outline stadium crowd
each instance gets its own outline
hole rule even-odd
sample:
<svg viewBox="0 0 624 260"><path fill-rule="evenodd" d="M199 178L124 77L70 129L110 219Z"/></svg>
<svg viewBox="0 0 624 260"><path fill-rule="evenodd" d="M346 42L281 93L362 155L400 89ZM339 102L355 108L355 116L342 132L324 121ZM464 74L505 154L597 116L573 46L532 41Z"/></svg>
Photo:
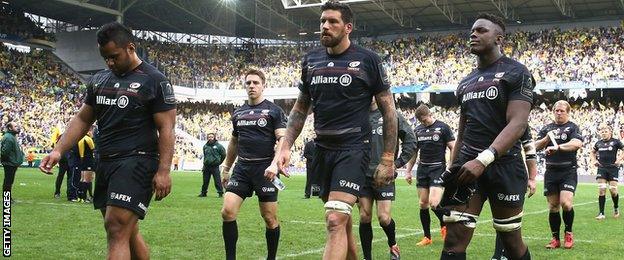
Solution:
<svg viewBox="0 0 624 260"><path fill-rule="evenodd" d="M33 21L27 17L24 12L8 5L0 4L0 34L13 35L23 39L41 39L51 41L55 41L54 34L47 33Z"/></svg>
<svg viewBox="0 0 624 260"><path fill-rule="evenodd" d="M624 79L624 34L624 30L620 27L579 29L562 31L558 29L550 29L537 32L516 31L509 34L505 47L505 53L512 58L526 65L538 82L549 82L580 81L592 83L607 80ZM241 72L251 64L265 71L267 75L267 87L292 87L298 80L301 55L312 46L270 46L242 49L236 47L165 43L153 41L142 41L150 61L154 63L179 85L210 88L224 87L238 89L242 88ZM372 40L361 40L359 44L377 51L384 60L392 87L419 84L455 84L474 67L474 59L468 52L465 34L452 34L441 36L405 37L390 41Z"/></svg>
<svg viewBox="0 0 624 260"><path fill-rule="evenodd" d="M85 86L81 79L63 67L51 53L39 50L23 53L1 46L0 51L0 118L2 123L16 119L22 124L23 130L18 137L24 147L30 150L45 151L51 148L49 137L51 132L62 127L79 106L83 97ZM610 79L624 79L624 49L624 31L620 28L597 28L563 31L553 29L536 32L515 32L510 35L505 51L511 56L526 64L538 81L558 82L565 81L582 81L591 82ZM297 80L301 55L312 46L270 46L239 49L232 47L165 43L152 40L142 40L141 44L147 55L147 60L156 65L175 82L201 82L200 87L216 87L215 82L227 82L226 88L242 88L241 71L252 64L266 71L269 88L292 86ZM401 38L391 41L364 41L360 43L381 53L387 67L392 85L406 85L424 82L431 84L451 84L470 71L474 64L464 42L465 35L456 34L443 36L429 36L417 38ZM218 141L227 142L232 132L230 117L236 107L231 104L217 104L208 102L194 103L185 102L178 106L177 128L189 136L177 136L176 157L200 159L203 151L194 143L205 141L208 133L215 133ZM590 148L598 139L596 117L609 123L618 137L624 137L624 131L621 123L624 118L623 106L605 108L591 105L572 110L571 119L583 128L584 146L580 154L580 173L596 174L589 164ZM300 139L294 146L293 165L302 166L302 151L305 140L313 138L312 117L309 117ZM530 125L535 136L540 127L551 120L552 113L543 107L538 107L532 112ZM457 108L434 107L433 111L436 117L448 123L455 130L458 117ZM413 112L414 106L403 106L402 111L412 124L418 124ZM19 22L14 13L9 19Z"/></svg>

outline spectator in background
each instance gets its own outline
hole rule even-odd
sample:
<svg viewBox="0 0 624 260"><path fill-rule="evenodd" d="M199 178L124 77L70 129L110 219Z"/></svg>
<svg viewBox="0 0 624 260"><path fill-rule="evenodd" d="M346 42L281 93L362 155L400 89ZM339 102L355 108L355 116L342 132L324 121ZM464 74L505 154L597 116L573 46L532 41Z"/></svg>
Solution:
<svg viewBox="0 0 624 260"><path fill-rule="evenodd" d="M15 136L20 132L20 126L15 122L10 122L6 124L6 129L4 133L0 142L0 162L2 163L4 170L4 174L3 191L7 191L11 192L15 176L17 169L23 162L24 158L24 154ZM11 203L15 202L11 195Z"/></svg>
<svg viewBox="0 0 624 260"><path fill-rule="evenodd" d="M34 151L30 150L29 152L28 150L27 156L26 158L28 163L28 167L31 168L33 167L33 164L35 157Z"/></svg>
<svg viewBox="0 0 624 260"><path fill-rule="evenodd" d="M219 170L219 165L225 160L226 154L225 148L216 140L214 132L207 135L207 141L203 148L203 152L204 156L202 172L203 174L203 182L200 193L198 197L207 197L207 191L211 177L213 177L214 185L219 197L223 197L223 189L221 183L221 178Z"/></svg>

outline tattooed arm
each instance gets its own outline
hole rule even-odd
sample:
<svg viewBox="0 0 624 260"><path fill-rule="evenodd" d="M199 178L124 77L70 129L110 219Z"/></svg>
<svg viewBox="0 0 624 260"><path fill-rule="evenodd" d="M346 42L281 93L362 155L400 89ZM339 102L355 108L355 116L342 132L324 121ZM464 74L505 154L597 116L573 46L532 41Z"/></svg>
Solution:
<svg viewBox="0 0 624 260"><path fill-rule="evenodd" d="M281 148L276 156L278 157L277 161L277 165L280 171L284 171L288 167L290 159L290 150L294 143L296 139L300 134L302 130L310 108L311 100L310 96L306 93L300 92L300 93L290 113L288 120L286 131Z"/></svg>
<svg viewBox="0 0 624 260"><path fill-rule="evenodd" d="M389 184L394 178L394 155L397 145L398 120L397 119L393 96L389 89L388 89L375 95L375 99L383 118L383 139L384 143L383 152L377 169L375 173L375 183L379 186L385 184Z"/></svg>

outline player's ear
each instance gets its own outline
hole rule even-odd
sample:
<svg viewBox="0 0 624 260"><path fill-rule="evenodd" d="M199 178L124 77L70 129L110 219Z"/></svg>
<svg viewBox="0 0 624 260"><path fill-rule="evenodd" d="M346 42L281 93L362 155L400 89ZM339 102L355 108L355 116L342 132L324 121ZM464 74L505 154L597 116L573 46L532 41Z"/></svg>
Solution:
<svg viewBox="0 0 624 260"><path fill-rule="evenodd" d="M136 52L136 48L135 43L130 42L130 43L127 44L126 48L130 53L132 52Z"/></svg>
<svg viewBox="0 0 624 260"><path fill-rule="evenodd" d="M346 33L349 34L353 31L353 24L351 21L349 24L348 22L345 26Z"/></svg>

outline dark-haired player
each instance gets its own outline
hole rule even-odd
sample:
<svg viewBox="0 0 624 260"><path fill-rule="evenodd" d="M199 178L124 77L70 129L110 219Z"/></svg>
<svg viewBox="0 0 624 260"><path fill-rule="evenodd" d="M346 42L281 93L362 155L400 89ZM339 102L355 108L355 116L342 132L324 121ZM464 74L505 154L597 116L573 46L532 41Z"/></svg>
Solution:
<svg viewBox="0 0 624 260"><path fill-rule="evenodd" d="M560 248L560 232L561 218L563 218L565 227L564 248L568 249L572 248L574 244L572 228L574 218L573 199L578 180L576 151L582 147L582 137L579 127L574 123L569 120L570 105L567 101L559 100L553 105L554 122L543 127L538 134L536 145L537 151L545 149L546 158L546 171L544 175L544 194L547 198L549 206L549 222L552 234L552 239L545 247L549 249ZM562 216L560 217L559 209L563 210Z"/></svg>
<svg viewBox="0 0 624 260"><path fill-rule="evenodd" d="M108 247L108 259L149 259L149 250L139 231L138 220L144 218L154 192L157 201L170 194L171 180L169 174L175 139L174 132L176 109L173 88L165 76L152 66L140 60L136 53L136 47L131 30L118 23L114 22L102 26L96 35L100 53L109 68L99 72L90 78L84 102L77 115L72 118L60 141L56 144L53 151L42 160L40 170L49 173L54 165L59 162L61 155L82 138L97 119L98 129L98 149L96 182L93 201L95 209L100 209L104 218Z"/></svg>
<svg viewBox="0 0 624 260"><path fill-rule="evenodd" d="M395 222L391 214L392 202L395 198L395 183L379 186L374 186L374 173L379 163L383 150L383 119L381 114L375 101L371 103L370 123L372 128L371 151L371 156L365 182L358 203L360 215L360 223L359 228L360 238L364 259L372 259L372 243L373 233L371 223L373 204L376 203L377 215L379 223L388 239L387 241L390 249L391 259L400 259L400 250L396 241ZM395 159L394 164L396 168L402 167L410 160L416 149L416 140L413 130L405 118L397 111L396 115L398 120L398 137L401 141L400 148L400 157ZM397 146L397 155L399 150Z"/></svg>
<svg viewBox="0 0 624 260"><path fill-rule="evenodd" d="M457 141L452 154L452 163L449 173L443 174L445 189L441 204L446 210L443 218L447 225L447 233L440 259L466 259L466 249L471 239L484 203L488 199L492 211L493 225L510 257L514 259L530 259L530 253L521 236L524 196L527 186L527 173L521 153L520 138L526 130L533 97L534 80L525 66L503 55L502 48L505 30L505 25L501 18L490 14L480 14L471 29L470 40L470 53L477 55L477 67L459 83L456 94L461 108Z"/></svg>
<svg viewBox="0 0 624 260"><path fill-rule="evenodd" d="M227 148L225 164L221 174L223 186L226 190L221 214L223 219L222 230L226 253L226 259L236 259L236 244L238 237L237 216L245 198L251 197L254 192L258 198L260 211L266 226L267 259L275 259L278 247L280 232L280 228L277 216L278 206L278 189L271 181L277 177L277 168L272 162L274 158L276 147L280 147L286 126L286 117L282 109L270 101L265 99L263 93L266 80L262 71L252 69L245 73L245 85L248 97L248 103L236 110L232 115L233 131ZM230 168L238 156L237 162L230 178Z"/></svg>
<svg viewBox="0 0 624 260"><path fill-rule="evenodd" d="M415 111L415 115L420 124L414 130L417 140L417 147L420 157L417 170L417 182L420 211L420 218L424 233L423 239L417 243L417 246L426 246L432 244L430 226L431 218L430 220L429 208L436 209L442 197L443 189L439 180L440 176L445 170L447 165L446 160L446 150L453 150L455 139L451 129L447 124L439 120L434 119L432 113L426 105L422 104ZM418 154L415 153L413 157L407 165L406 180L411 186L412 180L412 169ZM441 226L441 235L443 241L446 235L446 229L442 217L442 212L438 210L433 210L438 218Z"/></svg>
<svg viewBox="0 0 624 260"><path fill-rule="evenodd" d="M374 176L376 186L390 184L394 179L394 156L397 139L397 120L393 97L389 89L389 84L383 67L377 54L354 44L348 38L353 29L353 14L348 5L333 0L322 4L320 22L320 42L325 47L310 51L303 59L300 92L289 118L284 144L278 155L277 165L282 171L288 166L290 158L290 149L301 131L310 108L314 111L314 124L317 149L314 156L312 169L316 176L320 176L321 197L325 203L327 230L327 236L324 254L324 259L356 259L357 251L355 240L352 235L352 207L360 195L368 168L370 157L371 127L369 121L369 106L374 96L383 117L383 152Z"/></svg>
<svg viewBox="0 0 624 260"><path fill-rule="evenodd" d="M618 189L618 169L622 161L622 156L618 157L618 151L624 149L624 145L619 140L612 137L612 132L611 127L605 124L601 124L599 127L600 140L596 142L591 152L591 156L592 164L598 167L597 172L597 180L599 188L599 213L596 217L597 220L601 220L605 219L604 211L605 205L605 197L606 189L609 188L614 207L614 218L618 218L620 214L619 213L618 204L619 200Z"/></svg>

